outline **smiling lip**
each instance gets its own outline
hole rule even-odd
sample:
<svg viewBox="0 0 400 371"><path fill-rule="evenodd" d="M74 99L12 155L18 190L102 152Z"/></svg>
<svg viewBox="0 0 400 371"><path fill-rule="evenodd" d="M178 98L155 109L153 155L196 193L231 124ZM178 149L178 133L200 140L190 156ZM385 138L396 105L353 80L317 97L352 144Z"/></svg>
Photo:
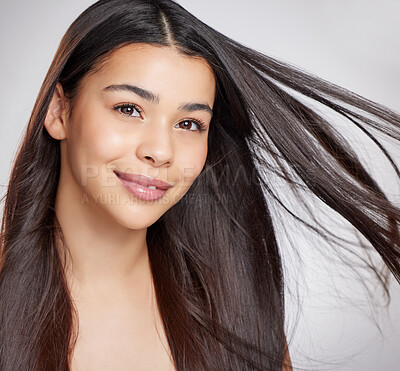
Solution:
<svg viewBox="0 0 400 371"><path fill-rule="evenodd" d="M135 196L143 200L148 201L156 200L164 196L168 189L172 186L168 183L155 179L145 176L137 174L132 174L115 171L114 172L120 180L126 189ZM157 189L148 188L149 186L153 186Z"/></svg>

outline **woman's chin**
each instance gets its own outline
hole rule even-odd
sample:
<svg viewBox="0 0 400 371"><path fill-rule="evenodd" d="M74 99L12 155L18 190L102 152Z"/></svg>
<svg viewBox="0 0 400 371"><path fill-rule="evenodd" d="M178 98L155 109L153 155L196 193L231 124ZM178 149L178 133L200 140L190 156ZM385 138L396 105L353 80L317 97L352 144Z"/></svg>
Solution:
<svg viewBox="0 0 400 371"><path fill-rule="evenodd" d="M117 209L109 210L111 216L117 224L127 229L134 230L141 230L146 229L156 222L165 212L165 208L158 207L154 205L154 209L147 207L145 208L141 205L134 206L133 204L129 206L125 206Z"/></svg>

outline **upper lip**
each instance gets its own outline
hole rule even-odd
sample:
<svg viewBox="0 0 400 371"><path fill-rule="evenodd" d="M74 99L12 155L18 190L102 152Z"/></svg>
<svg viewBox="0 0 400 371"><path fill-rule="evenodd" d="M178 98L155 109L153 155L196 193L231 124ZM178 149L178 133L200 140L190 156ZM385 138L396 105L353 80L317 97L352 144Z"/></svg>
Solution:
<svg viewBox="0 0 400 371"><path fill-rule="evenodd" d="M114 170L114 172L117 176L122 178L122 179L148 187L150 186L154 186L159 189L164 190L166 190L173 186L163 181L146 176L143 175L126 173Z"/></svg>

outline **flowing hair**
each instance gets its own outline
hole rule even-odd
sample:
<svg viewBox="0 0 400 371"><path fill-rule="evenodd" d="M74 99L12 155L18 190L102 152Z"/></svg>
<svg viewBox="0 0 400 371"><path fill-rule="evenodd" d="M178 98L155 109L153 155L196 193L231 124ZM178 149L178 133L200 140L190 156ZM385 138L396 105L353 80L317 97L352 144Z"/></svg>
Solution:
<svg viewBox="0 0 400 371"><path fill-rule="evenodd" d="M306 191L346 219L379 254L396 279L400 281L399 207L389 200L365 168L350 145L329 120L305 103L302 97L335 111L371 138L389 160L400 179L400 171L377 136L384 136L400 140L400 116L386 108L300 70L241 45L209 27L171 0L101 0L90 7L75 20L63 38L41 88L13 166L6 195L1 230L0 291L0 369L5 371L18 370L69 370L72 353L77 337L75 311L65 278L63 264L55 246L60 239L67 250L54 208L60 170L60 143L47 133L44 122L56 84L60 82L71 103L79 92L79 83L86 74L91 73L115 50L131 43L145 43L176 48L185 55L204 58L213 69L217 86L213 116L209 131L207 159L204 168L185 196L148 229L147 244L158 304L168 341L177 370L281 370L285 361L284 302L284 281L278 230L273 212L278 206L329 241L335 237L322 227L313 225L290 210L279 196L271 179L278 177L298 193Z"/></svg>

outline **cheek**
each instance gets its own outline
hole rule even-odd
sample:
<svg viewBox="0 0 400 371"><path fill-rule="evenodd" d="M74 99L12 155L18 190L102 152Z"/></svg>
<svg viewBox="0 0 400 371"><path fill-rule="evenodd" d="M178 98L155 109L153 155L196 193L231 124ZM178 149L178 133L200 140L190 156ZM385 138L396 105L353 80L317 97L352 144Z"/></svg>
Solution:
<svg viewBox="0 0 400 371"><path fill-rule="evenodd" d="M72 126L72 130L67 140L68 149L70 162L72 170L76 178L80 180L80 184L85 185L88 179L95 178L106 171L105 166L114 159L118 157L118 152L121 147L121 136L111 130L98 119L94 118L87 118L84 120L75 120Z"/></svg>
<svg viewBox="0 0 400 371"><path fill-rule="evenodd" d="M207 141L200 146L193 147L186 152L181 154L180 161L180 179L184 188L189 188L201 172L204 166L206 160L207 154Z"/></svg>

